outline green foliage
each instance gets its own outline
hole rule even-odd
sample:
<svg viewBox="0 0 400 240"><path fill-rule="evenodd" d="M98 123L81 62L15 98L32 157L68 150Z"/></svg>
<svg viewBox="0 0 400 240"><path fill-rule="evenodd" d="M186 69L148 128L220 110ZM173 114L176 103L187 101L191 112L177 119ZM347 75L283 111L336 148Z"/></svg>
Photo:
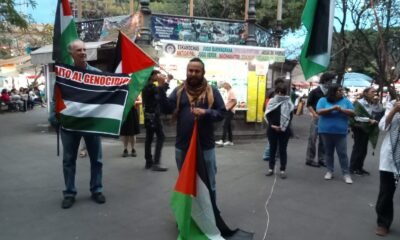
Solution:
<svg viewBox="0 0 400 240"><path fill-rule="evenodd" d="M293 31L297 30L301 25L301 17L305 4L306 0L283 0L282 19L282 27L284 31L289 31L287 30ZM277 21L276 22L277 16L277 4L278 0L260 0L256 5L257 22L262 26L267 29L271 29L275 28Z"/></svg>
<svg viewBox="0 0 400 240"><path fill-rule="evenodd" d="M153 13L171 14L174 15L188 15L188 1L186 0L153 0L152 2L151 0L150 8Z"/></svg>
<svg viewBox="0 0 400 240"><path fill-rule="evenodd" d="M216 1L202 0L194 0L194 15L198 17L220 18L238 20L244 20L245 12L245 0L220 0ZM301 15L305 4L305 0L285 0L283 3L283 17L282 26L284 30L289 30L293 31L299 28L301 24ZM275 28L276 24L277 0L256 0L256 8L257 22L263 27L267 29ZM189 0L152 0L150 6L153 13L160 13L178 15L189 15Z"/></svg>
<svg viewBox="0 0 400 240"><path fill-rule="evenodd" d="M17 12L16 8L17 6L22 4L35 8L36 4L35 0L26 0L21 3L22 2L18 3L16 1L12 0L1 0L0 3L0 31L8 30L9 32L12 27L17 27L25 29L28 27L28 20L27 22L26 16L24 16Z"/></svg>
<svg viewBox="0 0 400 240"><path fill-rule="evenodd" d="M333 50L332 67L341 74L345 73L346 68L351 67L353 71L362 72L374 77L382 90L383 86L391 87L391 82L399 79L400 75L400 1L396 0L374 1L375 5L373 6L368 2L356 0L342 0L338 2L338 8L342 10L342 17L335 17L341 25L340 30L334 35ZM352 26L352 30L346 30L347 26Z"/></svg>

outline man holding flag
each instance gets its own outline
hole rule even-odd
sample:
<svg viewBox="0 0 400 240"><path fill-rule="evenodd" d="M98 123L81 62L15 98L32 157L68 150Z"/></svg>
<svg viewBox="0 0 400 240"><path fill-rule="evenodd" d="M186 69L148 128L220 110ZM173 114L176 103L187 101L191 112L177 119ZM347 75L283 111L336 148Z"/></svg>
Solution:
<svg viewBox="0 0 400 240"><path fill-rule="evenodd" d="M169 97L165 96L168 88L164 78L159 78L159 85L162 89L160 96L161 109L166 113L173 113L173 120L177 120L176 153L176 162L180 172L171 199L171 207L175 215L179 231L178 239L184 240L195 239L210 239L221 240L226 239L249 240L253 239L253 234L242 231L240 229L232 230L228 227L221 216L216 203L216 184L215 177L216 171L215 146L214 129L213 125L215 121L221 121L226 110L222 97L217 89L211 86L204 77L205 73L204 63L198 58L194 58L189 61L187 68L187 78L185 82L173 90Z"/></svg>
<svg viewBox="0 0 400 240"><path fill-rule="evenodd" d="M62 202L62 208L66 209L72 207L75 201L75 196L77 193L75 186L75 174L77 154L81 138L83 137L85 141L88 153L90 159L91 169L90 185L91 197L96 203L101 204L106 202L105 196L102 193L102 152L100 136L92 134L88 135L77 132L68 131L61 128L61 139L63 146L63 170L65 186L65 190L63 192L64 198ZM71 43L68 47L69 52L74 62L74 66L78 68L100 72L100 70L87 64L86 59L86 51L84 42L78 39Z"/></svg>
<svg viewBox="0 0 400 240"><path fill-rule="evenodd" d="M102 204L107 201L102 193L102 154L100 136L96 135L84 135L81 133L67 131L61 128L61 138L63 146L63 171L65 186L63 193L64 197L61 207L65 209L72 207L75 201L75 196L77 193L75 186L75 175L77 154L81 138L83 137L86 143L91 165L90 189L92 199L97 203ZM75 24L70 6L68 0L59 0L57 6L54 28L53 45L53 60L57 63L73 65L79 69L95 71L101 71L89 65L86 61L86 50L84 42L79 39L77 33ZM57 106L51 105L49 121L54 125L59 125L55 113ZM58 88L54 88L56 93ZM55 94L55 98L60 97ZM59 99L56 102L60 103Z"/></svg>
<svg viewBox="0 0 400 240"><path fill-rule="evenodd" d="M203 153L211 186L211 190L215 192L216 188L215 180L216 168L215 151L214 122L223 120L223 117L226 110L224 102L218 90L210 85L204 77L205 71L203 62L199 58L195 58L189 61L187 68L187 78L185 82L174 90L167 99L166 92L168 86L163 78L159 78L159 86L163 86L164 91L160 92L160 103L162 111L167 114L173 113L173 119L177 121L176 152L176 161L179 171L182 166L189 145L195 118L199 123L199 138Z"/></svg>

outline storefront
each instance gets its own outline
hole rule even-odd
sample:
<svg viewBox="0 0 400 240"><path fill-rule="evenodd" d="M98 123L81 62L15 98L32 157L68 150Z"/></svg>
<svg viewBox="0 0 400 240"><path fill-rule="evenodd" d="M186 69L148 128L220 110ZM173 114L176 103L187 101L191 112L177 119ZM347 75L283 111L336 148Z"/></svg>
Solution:
<svg viewBox="0 0 400 240"><path fill-rule="evenodd" d="M156 47L159 57L159 63L161 67L171 74L178 80L184 80L186 77L186 67L189 60L194 57L199 57L204 61L206 69L206 74L205 76L209 83L219 88L224 81L229 82L237 95L238 102L237 109L239 117L245 118L246 122L263 122L263 110L265 99L265 95L267 80L266 78L270 64L285 61L284 49L234 45L188 42L169 40L161 40ZM172 87L178 83L174 82Z"/></svg>

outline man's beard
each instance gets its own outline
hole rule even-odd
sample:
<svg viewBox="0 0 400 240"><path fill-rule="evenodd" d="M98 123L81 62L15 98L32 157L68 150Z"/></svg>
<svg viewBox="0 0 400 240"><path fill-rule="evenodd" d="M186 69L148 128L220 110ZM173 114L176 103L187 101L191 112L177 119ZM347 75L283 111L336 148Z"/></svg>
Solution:
<svg viewBox="0 0 400 240"><path fill-rule="evenodd" d="M188 85L192 87L196 87L201 86L204 79L202 76L201 78L195 77L188 77L187 80L186 79Z"/></svg>

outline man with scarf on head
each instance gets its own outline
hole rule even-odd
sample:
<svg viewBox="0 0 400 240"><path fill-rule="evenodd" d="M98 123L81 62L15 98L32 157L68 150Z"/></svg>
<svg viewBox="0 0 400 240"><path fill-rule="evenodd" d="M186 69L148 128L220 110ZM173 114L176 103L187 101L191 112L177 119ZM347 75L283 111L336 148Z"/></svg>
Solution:
<svg viewBox="0 0 400 240"><path fill-rule="evenodd" d="M162 111L166 114L173 114L173 120L177 120L177 125L176 129L177 133L176 140L176 161L179 171L183 165L183 162L190 143L192 133L195 119L197 119L198 123L199 142L205 162L210 183L211 189L215 195L216 187L215 175L217 170L216 164L215 149L214 122L223 120L223 117L226 110L224 102L222 97L217 89L209 84L204 77L205 73L205 69L204 64L200 58L192 58L187 65L187 78L185 82L173 90L169 97L165 96L168 86L164 79L159 79L159 85L164 90L160 92L160 104Z"/></svg>
<svg viewBox="0 0 400 240"><path fill-rule="evenodd" d="M275 155L279 145L280 168L280 172L279 176L283 179L287 178L286 177L287 151L287 147L290 135L289 127L293 114L294 106L287 94L287 85L283 83L278 83L275 87L275 95L269 102L265 114L265 118L267 121L268 127L267 132L267 136L270 146L270 151L269 168L267 176L271 176L274 174L275 162Z"/></svg>
<svg viewBox="0 0 400 240"><path fill-rule="evenodd" d="M386 104L386 111L383 118L379 121L379 128L387 133L386 134L381 144L379 169L380 173L380 182L379 193L375 208L377 215L377 225L376 234L380 236L384 236L388 234L391 225L393 221L394 214L393 199L400 174L400 102L394 100Z"/></svg>
<svg viewBox="0 0 400 240"><path fill-rule="evenodd" d="M307 101L307 107L312 117L311 125L310 126L308 142L306 156L306 166L316 167L325 166L324 154L324 150L323 143L320 136L319 136L317 131L318 123L319 116L316 111L316 107L319 99L325 96L328 90L328 87L336 77L336 74L332 72L327 72L322 74L320 78L320 85L309 93ZM316 154L318 162L314 161ZM318 150L316 147L318 140Z"/></svg>

